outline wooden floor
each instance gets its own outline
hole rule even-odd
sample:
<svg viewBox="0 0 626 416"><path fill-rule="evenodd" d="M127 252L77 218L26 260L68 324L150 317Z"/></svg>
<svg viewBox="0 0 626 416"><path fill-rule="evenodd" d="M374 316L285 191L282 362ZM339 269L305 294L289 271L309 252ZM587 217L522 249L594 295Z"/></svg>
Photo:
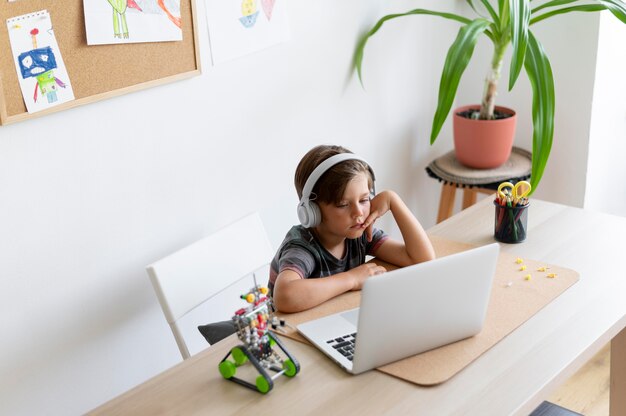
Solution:
<svg viewBox="0 0 626 416"><path fill-rule="evenodd" d="M604 347L587 363L576 373L549 397L548 401L559 405L568 409L582 414L586 416L605 416L609 415L610 362L610 343Z"/></svg>

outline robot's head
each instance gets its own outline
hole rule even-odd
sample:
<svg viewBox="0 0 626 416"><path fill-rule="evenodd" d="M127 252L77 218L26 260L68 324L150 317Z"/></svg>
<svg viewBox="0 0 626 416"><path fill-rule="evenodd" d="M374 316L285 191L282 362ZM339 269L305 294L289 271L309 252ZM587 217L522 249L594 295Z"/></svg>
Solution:
<svg viewBox="0 0 626 416"><path fill-rule="evenodd" d="M50 46L47 47L39 48L26 52L20 54L18 58L19 67L23 78L35 77L45 72L56 68L57 66L54 54Z"/></svg>

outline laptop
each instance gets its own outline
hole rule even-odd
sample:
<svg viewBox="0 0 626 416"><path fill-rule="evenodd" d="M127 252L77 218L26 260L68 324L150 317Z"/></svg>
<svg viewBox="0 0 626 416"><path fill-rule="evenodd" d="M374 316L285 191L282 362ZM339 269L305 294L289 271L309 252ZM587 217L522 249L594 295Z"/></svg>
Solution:
<svg viewBox="0 0 626 416"><path fill-rule="evenodd" d="M481 331L485 319L500 246L494 243L488 245L377 275L366 280L362 289L360 307L307 322L297 325L297 330L313 344L350 373L357 374L426 351L476 335Z"/></svg>

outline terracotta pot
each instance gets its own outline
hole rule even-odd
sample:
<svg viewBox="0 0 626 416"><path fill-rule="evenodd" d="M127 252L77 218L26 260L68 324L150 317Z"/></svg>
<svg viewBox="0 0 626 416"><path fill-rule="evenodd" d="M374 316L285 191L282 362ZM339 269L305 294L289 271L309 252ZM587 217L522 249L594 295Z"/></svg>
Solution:
<svg viewBox="0 0 626 416"><path fill-rule="evenodd" d="M495 168L507 161L511 153L515 134L516 114L514 110L504 107L495 106L496 110L505 113L512 114L512 116L504 119L494 120L476 120L463 117L457 114L472 109L479 109L480 105L471 105L454 109L453 124L455 152L457 160L468 167L482 169Z"/></svg>

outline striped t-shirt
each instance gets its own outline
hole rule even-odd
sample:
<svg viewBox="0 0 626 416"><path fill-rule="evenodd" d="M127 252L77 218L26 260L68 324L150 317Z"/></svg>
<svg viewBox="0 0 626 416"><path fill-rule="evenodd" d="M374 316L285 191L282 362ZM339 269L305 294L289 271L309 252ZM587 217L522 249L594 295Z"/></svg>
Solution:
<svg viewBox="0 0 626 416"><path fill-rule="evenodd" d="M375 255L376 251L388 237L382 230L374 228L372 242L367 242L366 232L358 239L346 239L346 253L342 259L338 259L326 250L314 235L312 231L300 225L291 228L287 234L270 265L269 290L273 293L274 284L279 273L285 270L292 270L304 278L316 278L325 277L350 270L365 263L366 255Z"/></svg>

